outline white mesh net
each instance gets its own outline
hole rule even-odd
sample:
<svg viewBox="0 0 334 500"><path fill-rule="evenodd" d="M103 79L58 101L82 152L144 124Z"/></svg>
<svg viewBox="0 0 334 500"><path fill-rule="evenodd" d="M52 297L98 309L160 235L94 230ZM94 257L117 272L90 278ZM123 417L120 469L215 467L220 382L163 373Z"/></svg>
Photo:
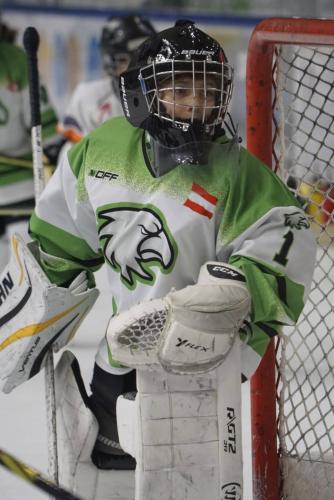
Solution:
<svg viewBox="0 0 334 500"><path fill-rule="evenodd" d="M334 326L334 272L333 220L334 198L334 86L334 48L285 46L277 48L277 57L273 72L276 90L274 101L274 116L275 130L273 140L273 155L277 172L302 203L309 216L319 243L316 268L309 300L297 327L284 332L279 350L278 363L279 434L283 484L283 498L298 500L318 499L325 500L333 498L334 484Z"/></svg>

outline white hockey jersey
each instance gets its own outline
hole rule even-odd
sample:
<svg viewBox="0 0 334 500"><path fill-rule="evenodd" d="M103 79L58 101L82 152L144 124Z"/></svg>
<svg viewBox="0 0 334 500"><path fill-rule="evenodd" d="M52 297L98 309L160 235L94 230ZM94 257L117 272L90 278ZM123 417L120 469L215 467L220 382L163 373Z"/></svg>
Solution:
<svg viewBox="0 0 334 500"><path fill-rule="evenodd" d="M5 206L34 198L34 190L32 168L30 104L28 82L28 69L26 55L22 49L10 43L0 42L0 206ZM45 87L41 86L40 91L41 116L42 126L43 146L46 147L54 142L57 138L56 130L57 116L50 102ZM22 163L31 164L30 168L22 168Z"/></svg>
<svg viewBox="0 0 334 500"><path fill-rule="evenodd" d="M83 137L110 118L123 115L121 104L112 87L110 76L99 80L81 83L76 87L64 116L58 126L59 132L65 136L70 141L74 143L79 141Z"/></svg>

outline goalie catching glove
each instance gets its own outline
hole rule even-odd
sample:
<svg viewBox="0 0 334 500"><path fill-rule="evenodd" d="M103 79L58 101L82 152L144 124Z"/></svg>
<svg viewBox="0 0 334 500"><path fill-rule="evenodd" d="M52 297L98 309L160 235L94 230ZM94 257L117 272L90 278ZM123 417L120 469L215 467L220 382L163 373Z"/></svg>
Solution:
<svg viewBox="0 0 334 500"><path fill-rule="evenodd" d="M85 271L78 275L68 288L58 287L50 282L32 253L33 243L27 244L16 234L12 239L12 258L0 277L0 389L7 393L39 372L45 361L45 355L51 347L56 351L66 345L73 336L81 322L94 303L98 295L98 290L87 288L87 277Z"/></svg>
<svg viewBox="0 0 334 500"><path fill-rule="evenodd" d="M111 319L107 333L107 340L114 359L125 365L137 368L148 368L160 365L167 371L179 374L202 373L216 368L227 356L242 325L250 311L251 300L243 273L232 266L215 262L208 262L201 268L197 284L186 287L178 291L172 291L166 297L139 304Z"/></svg>

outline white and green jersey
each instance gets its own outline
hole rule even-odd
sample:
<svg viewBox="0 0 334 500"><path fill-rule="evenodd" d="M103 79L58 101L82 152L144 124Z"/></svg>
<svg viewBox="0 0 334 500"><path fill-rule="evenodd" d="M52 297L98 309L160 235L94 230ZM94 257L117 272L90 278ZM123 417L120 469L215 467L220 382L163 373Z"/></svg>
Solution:
<svg viewBox="0 0 334 500"><path fill-rule="evenodd" d="M26 56L22 49L12 44L5 42L0 42L0 206L23 201L34 197L34 191L32 177L32 169L20 167L20 160L25 160L28 164L31 160L31 140L30 129L31 125L28 82L28 73ZM50 104L45 88L41 87L40 93L43 145L46 146L51 143L56 135L57 116Z"/></svg>
<svg viewBox="0 0 334 500"><path fill-rule="evenodd" d="M166 295L172 288L179 289L196 282L201 265L210 260L228 262L242 269L246 276L252 299L251 321L242 333L249 343L245 345L244 373L247 377L254 371L270 339L280 325L294 322L301 312L312 275L315 253L315 241L309 230L309 223L295 198L272 172L244 149L227 142L214 147L207 165L200 166L186 165L174 169L160 177L154 177L148 163L142 131L131 126L125 118L119 117L107 122L73 146L49 182L38 203L30 224L33 237L39 240L44 255L43 265L51 280L58 284L67 284L82 269L94 272L105 262L108 271L110 288L113 298L109 313L126 310L138 302Z"/></svg>

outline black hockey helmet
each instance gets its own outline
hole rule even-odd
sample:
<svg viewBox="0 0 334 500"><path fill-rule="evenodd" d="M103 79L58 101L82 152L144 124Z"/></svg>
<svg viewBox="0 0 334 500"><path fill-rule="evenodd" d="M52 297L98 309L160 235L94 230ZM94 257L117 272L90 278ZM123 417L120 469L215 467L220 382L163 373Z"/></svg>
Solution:
<svg viewBox="0 0 334 500"><path fill-rule="evenodd" d="M120 91L123 110L129 122L135 126L147 130L153 139L168 147L176 147L190 142L207 141L223 133L222 125L230 102L233 85L233 69L228 63L224 50L217 41L196 27L192 21L178 20L174 26L148 38L133 55L128 68L120 77ZM196 92L201 91L204 98L200 118L194 101L193 111L188 119L181 119L177 116L178 106L175 102L168 102L171 112L167 113L166 108L167 101L162 97L167 89L173 97L178 89L178 76L188 76L188 91L192 90L195 100ZM214 96L214 103L207 107L207 91ZM180 89L185 89L183 83Z"/></svg>
<svg viewBox="0 0 334 500"><path fill-rule="evenodd" d="M100 44L104 68L107 73L111 76L118 76L118 71L119 65L128 64L132 54L146 38L156 33L156 31L150 22L141 16L137 15L127 15L129 16L119 17L113 16L108 19L102 29Z"/></svg>

